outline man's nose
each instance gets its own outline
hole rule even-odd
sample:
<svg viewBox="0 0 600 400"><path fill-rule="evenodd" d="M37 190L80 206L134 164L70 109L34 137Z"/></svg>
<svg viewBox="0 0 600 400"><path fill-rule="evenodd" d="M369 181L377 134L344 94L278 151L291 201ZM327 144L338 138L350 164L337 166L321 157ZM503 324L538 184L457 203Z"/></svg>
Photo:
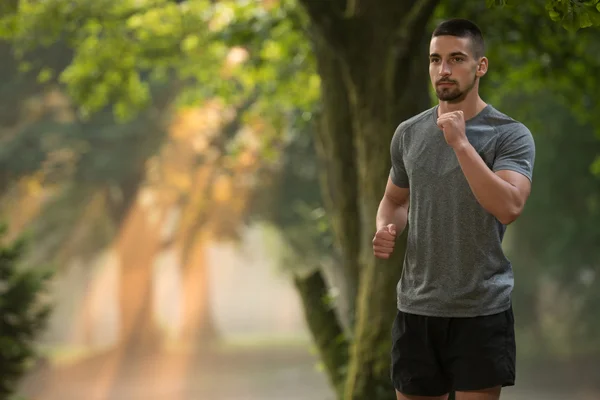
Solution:
<svg viewBox="0 0 600 400"><path fill-rule="evenodd" d="M447 76L451 75L451 71L452 72L449 64L445 62L442 62L440 68L440 75L443 76Z"/></svg>

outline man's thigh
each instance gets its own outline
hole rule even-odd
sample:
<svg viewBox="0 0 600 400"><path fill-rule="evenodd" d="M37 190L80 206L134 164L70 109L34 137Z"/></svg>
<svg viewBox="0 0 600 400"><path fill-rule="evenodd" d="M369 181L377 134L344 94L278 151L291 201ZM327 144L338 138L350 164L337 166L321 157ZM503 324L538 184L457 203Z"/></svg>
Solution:
<svg viewBox="0 0 600 400"><path fill-rule="evenodd" d="M448 399L448 395L438 396L430 397L432 396L420 396L406 395L396 391L397 399L398 400L446 400Z"/></svg>
<svg viewBox="0 0 600 400"><path fill-rule="evenodd" d="M515 385L516 348L514 330L514 320L512 309L497 314L473 318L459 318L453 319L449 328L448 344L444 356L444 367L451 378L453 388L457 393L457 400L498 399L500 387Z"/></svg>
<svg viewBox="0 0 600 400"><path fill-rule="evenodd" d="M501 391L501 386L477 391L461 392L455 392L455 400L499 400ZM397 391L396 390L397 400L448 400L449 396L448 394L446 395L434 397L422 396L417 396L405 395Z"/></svg>
<svg viewBox="0 0 600 400"><path fill-rule="evenodd" d="M500 399L501 386L491 388L482 390L475 391L461 392L456 392L456 400L496 400Z"/></svg>
<svg viewBox="0 0 600 400"><path fill-rule="evenodd" d="M439 327L447 325L449 319L445 319L411 314L398 311L392 330L391 371L391 380L398 394L398 399L416 399L433 400L444 399L450 390L450 382L444 372L439 359L439 342L436 338L435 331L441 331Z"/></svg>

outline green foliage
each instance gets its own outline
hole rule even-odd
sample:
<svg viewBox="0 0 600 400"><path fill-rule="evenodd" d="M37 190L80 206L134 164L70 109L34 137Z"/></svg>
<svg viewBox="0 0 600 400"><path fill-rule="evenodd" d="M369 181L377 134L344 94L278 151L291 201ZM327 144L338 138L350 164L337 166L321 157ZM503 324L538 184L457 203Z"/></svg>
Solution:
<svg viewBox="0 0 600 400"><path fill-rule="evenodd" d="M600 156L597 156L593 164L592 164L590 169L592 173L600 177Z"/></svg>
<svg viewBox="0 0 600 400"><path fill-rule="evenodd" d="M558 22L566 29L572 31L576 31L581 28L585 28L600 25L600 7L599 0L588 0L584 1L572 0L552 0L547 3L546 8L550 17L553 21Z"/></svg>
<svg viewBox="0 0 600 400"><path fill-rule="evenodd" d="M46 292L51 274L48 269L40 268L24 268L19 264L26 250L24 240L18 240L11 243L3 243L0 249L0 399L7 399L15 392L18 381L26 372L36 357L35 340L45 327L51 309L48 303L39 297ZM7 229L3 226L0 230L0 239L5 239Z"/></svg>
<svg viewBox="0 0 600 400"><path fill-rule="evenodd" d="M168 107L171 102L171 88L155 85L152 89L155 104L126 123L117 123L108 109L92 115L85 121L71 118L72 109L53 84L43 85L30 82L37 75L33 71L20 78L18 64L8 46L0 44L0 55L4 61L0 64L0 128L2 139L0 150L1 191L8 194L11 183L25 177L33 179L47 190L42 208L28 228L37 247L31 258L45 261L52 258L69 242L81 257L91 254L113 237L114 232L144 176L147 161L160 147L167 132L165 122L170 115ZM30 53L29 58L40 66L69 64L70 55L59 42L48 53L38 49ZM86 218L85 231L79 229L75 237L71 236L81 219ZM98 204L98 195L105 197L100 203L104 209L95 208L93 213L89 211L89 204Z"/></svg>
<svg viewBox="0 0 600 400"><path fill-rule="evenodd" d="M62 71L41 70L39 80L46 81L55 73L65 85L84 118L110 105L119 119L124 121L144 109L150 102L150 84L174 78L186 83L180 101L195 102L212 97L223 97L228 104L237 103L257 91L262 94L253 111L261 115L288 112L297 107L309 111L318 97L319 80L312 67L312 59L308 43L297 26L303 22L297 8L286 0L276 7L265 8L259 2L221 1L215 4L207 0L191 0L181 3L165 0L158 0L142 2L130 0L74 1L51 0L43 2L21 1L18 11L3 18L0 25L5 27L0 33L15 45L19 56L23 57L40 45L48 46L62 39L75 51L71 64ZM249 56L248 63L242 60Z"/></svg>
<svg viewBox="0 0 600 400"><path fill-rule="evenodd" d="M279 120L282 115L294 118L299 115L299 124L311 118L319 96L320 81L315 69L315 64L309 43L304 32L306 22L303 15L293 2L284 0L277 6L265 10L262 6L252 2L222 2L229 3L234 16L230 23L214 34L216 39L230 47L244 48L248 55L248 60L234 68L230 75L237 84L236 90L247 92L257 91L260 95L260 99L253 111L273 121Z"/></svg>
<svg viewBox="0 0 600 400"><path fill-rule="evenodd" d="M577 31L580 29L595 26L600 26L600 0L544 0L544 7L548 17L568 31ZM520 12L520 8L526 3L522 1L496 0L486 0L486 5L489 7L499 6L497 7L512 6L519 7L519 10L513 10L513 12Z"/></svg>
<svg viewBox="0 0 600 400"><path fill-rule="evenodd" d="M72 62L66 69L54 72L67 87L74 101L79 105L82 116L86 117L110 103L119 119L127 119L147 106L150 100L150 88L145 74L164 75L170 68L183 65L190 61L189 55L203 52L201 41L194 41L194 35L203 35L206 30L205 16L210 2L198 0L179 5L172 1L162 0L142 2L131 0L69 1L52 0L43 2L35 1L20 1L17 13L4 17L2 26L8 27L1 32L14 43L18 56L22 57L41 46L49 46L63 39L75 52ZM41 78L46 79L52 74L46 69ZM180 46L185 43L183 51Z"/></svg>

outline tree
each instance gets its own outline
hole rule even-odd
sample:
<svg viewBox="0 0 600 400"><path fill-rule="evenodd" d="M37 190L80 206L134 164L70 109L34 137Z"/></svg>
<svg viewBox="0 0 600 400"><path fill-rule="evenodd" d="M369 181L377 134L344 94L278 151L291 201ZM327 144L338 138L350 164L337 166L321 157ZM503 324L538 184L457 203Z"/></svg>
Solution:
<svg viewBox="0 0 600 400"><path fill-rule="evenodd" d="M51 309L49 304L41 297L47 292L49 280L51 275L49 270L42 268L25 268L20 264L26 250L25 243L22 239L6 243L6 226L0 229L0 237L3 241L0 251L0 316L0 381L0 399L9 399L11 394L15 393L17 385L21 377L27 372L38 355L34 342L43 331Z"/></svg>
<svg viewBox="0 0 600 400"><path fill-rule="evenodd" d="M105 1L96 3L47 1L28 5L6 20L7 34L25 50L42 34L50 42L60 35L67 38L76 53L74 61L62 74L63 81L86 115L111 102L120 118L144 105L149 93L143 77L161 77L173 71L177 78L190 84L187 100L216 95L235 101L258 87L263 96L249 112L262 112L279 128L294 128L293 122L286 118L292 109L305 110L298 115L316 117L315 136L324 166L323 195L340 258L339 267L346 278L352 303L349 309L352 330L347 373L337 372L342 366L331 364L329 374L340 397L348 400L392 398L393 392L387 375L389 326L395 311L395 286L400 274L403 239L399 244L393 260L377 261L372 257L371 244L375 215L389 171L388 156L390 139L398 123L430 106L426 60L427 27L440 0L371 0L368 6L364 0L299 0L303 13L291 1L265 2L260 5L230 1L211 2L190 0L181 4L165 0L151 3ZM599 24L597 1L547 0L548 15L569 29ZM221 68L233 45L243 45L244 49L236 53L247 62ZM336 318L325 318L331 324L326 332L343 332ZM299 289L320 295L323 290L311 290L304 284ZM488 5L507 5L508 1L487 1ZM304 282L322 286L322 280L312 279ZM316 113L312 114L318 94L321 98Z"/></svg>

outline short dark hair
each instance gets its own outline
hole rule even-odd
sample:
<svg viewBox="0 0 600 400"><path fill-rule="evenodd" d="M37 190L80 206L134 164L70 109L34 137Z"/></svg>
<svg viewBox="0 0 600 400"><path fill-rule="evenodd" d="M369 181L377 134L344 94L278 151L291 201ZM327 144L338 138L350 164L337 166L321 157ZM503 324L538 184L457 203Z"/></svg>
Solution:
<svg viewBox="0 0 600 400"><path fill-rule="evenodd" d="M463 38L467 37L471 39L473 47L473 52L476 57L482 57L485 53L485 45L483 35L479 27L473 22L466 19L454 18L442 22L437 26L433 32L432 37L445 36L453 36Z"/></svg>

